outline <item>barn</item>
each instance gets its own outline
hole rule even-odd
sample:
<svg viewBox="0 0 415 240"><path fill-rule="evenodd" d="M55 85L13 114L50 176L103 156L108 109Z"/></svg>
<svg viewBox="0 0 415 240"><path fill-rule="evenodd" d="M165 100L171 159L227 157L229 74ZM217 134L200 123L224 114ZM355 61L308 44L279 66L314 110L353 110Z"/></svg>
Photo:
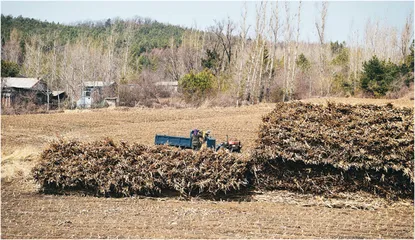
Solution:
<svg viewBox="0 0 415 240"><path fill-rule="evenodd" d="M37 105L41 105L47 103L47 95L49 91L46 83L38 78L16 78L11 77L7 78L2 78L1 81L2 93L1 91L2 103L2 107L11 107L15 104L19 104L21 102L32 102Z"/></svg>

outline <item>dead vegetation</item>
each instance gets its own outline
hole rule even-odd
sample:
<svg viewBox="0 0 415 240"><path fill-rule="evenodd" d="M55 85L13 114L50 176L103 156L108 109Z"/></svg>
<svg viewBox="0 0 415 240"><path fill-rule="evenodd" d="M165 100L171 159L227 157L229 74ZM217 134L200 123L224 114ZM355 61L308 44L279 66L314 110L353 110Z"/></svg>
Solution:
<svg viewBox="0 0 415 240"><path fill-rule="evenodd" d="M384 106L368 105L350 105L330 103L325 106L295 102L287 104L278 104L272 112L264 117L256 147L253 152L253 158L258 161L258 186L267 189L283 189L320 194L335 194L341 192L353 192L361 190L389 198L413 198L414 141L413 136L413 109L408 108L398 109L388 105Z"/></svg>
<svg viewBox="0 0 415 240"><path fill-rule="evenodd" d="M166 146L148 146L123 142L118 145L108 139L102 141L87 143L83 143L75 141L60 141L52 143L41 155L41 161L34 169L34 178L43 188L45 192L68 191L87 191L99 196L131 196L136 194L156 196L164 195L169 192L175 192L184 197L205 194L214 195L242 190L248 185L248 161L241 154L236 155L223 151L215 152L209 149L199 151L183 150Z"/></svg>
<svg viewBox="0 0 415 240"><path fill-rule="evenodd" d="M395 107L400 108L406 107L409 108L414 108L414 92L412 89L407 96L397 99L385 99L387 98L381 99L371 98L339 97L327 97L313 98L305 99L301 100L301 102L327 105L330 102L344 104L358 105L361 104L368 104L381 106L391 104Z"/></svg>

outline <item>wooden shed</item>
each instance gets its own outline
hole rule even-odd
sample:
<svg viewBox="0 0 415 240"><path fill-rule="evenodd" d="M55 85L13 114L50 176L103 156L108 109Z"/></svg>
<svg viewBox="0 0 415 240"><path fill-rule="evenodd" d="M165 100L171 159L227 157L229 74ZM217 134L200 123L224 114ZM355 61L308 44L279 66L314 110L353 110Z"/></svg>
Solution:
<svg viewBox="0 0 415 240"><path fill-rule="evenodd" d="M10 107L15 104L21 101L28 102L30 101L38 105L46 104L47 100L48 88L45 82L38 78L11 78L2 78L1 81L2 93L1 91L2 103L2 107Z"/></svg>

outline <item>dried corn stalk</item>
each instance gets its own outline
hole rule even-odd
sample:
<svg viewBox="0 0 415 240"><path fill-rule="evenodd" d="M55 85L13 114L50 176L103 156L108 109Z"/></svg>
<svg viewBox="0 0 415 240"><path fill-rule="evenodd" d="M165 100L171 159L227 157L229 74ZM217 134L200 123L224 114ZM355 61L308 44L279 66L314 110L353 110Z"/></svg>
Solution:
<svg viewBox="0 0 415 240"><path fill-rule="evenodd" d="M215 152L211 150L205 150L197 152L190 150L182 150L166 146L147 146L122 142L118 145L108 139L103 141L88 143L61 140L53 143L42 153L41 161L33 170L35 180L42 186L45 191L87 191L96 195L123 196L130 196L135 194L154 195L161 195L167 191L176 191L184 196L204 194L216 195L236 191L247 186L248 161L245 157L223 151Z"/></svg>
<svg viewBox="0 0 415 240"><path fill-rule="evenodd" d="M413 126L413 109L397 109L389 106L329 104L325 106L295 102L277 104L275 109L263 119L256 145L250 157L220 151L204 150L197 152L162 146L147 146L122 142L118 145L110 140L88 143L61 140L53 143L42 154L40 163L33 170L34 179L40 183L44 190L61 191L66 190L79 191L87 191L97 195L130 196L135 194L160 195L170 191L179 192L182 196L201 195L214 195L232 192L236 193L251 187L266 189L283 189L320 194L333 195L343 192L364 191L389 198L413 198L414 135Z"/></svg>
<svg viewBox="0 0 415 240"><path fill-rule="evenodd" d="M275 109L263 119L255 149L252 156L258 168L256 185L262 188L271 189L289 189L297 191L331 194L344 191L357 191L362 190L390 198L399 197L413 197L414 138L413 123L413 109L406 108L398 109L391 106L360 105L356 106L330 103L326 106L296 102L277 104Z"/></svg>

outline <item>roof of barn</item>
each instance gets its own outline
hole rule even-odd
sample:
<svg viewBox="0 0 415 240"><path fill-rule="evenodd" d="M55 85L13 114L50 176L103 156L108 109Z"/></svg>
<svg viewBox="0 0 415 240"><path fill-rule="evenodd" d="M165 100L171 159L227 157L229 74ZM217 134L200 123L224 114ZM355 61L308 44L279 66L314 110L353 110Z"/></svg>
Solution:
<svg viewBox="0 0 415 240"><path fill-rule="evenodd" d="M35 78L14 78L10 77L8 78L4 78L4 87L14 88L29 89L33 88L40 80L41 79Z"/></svg>

